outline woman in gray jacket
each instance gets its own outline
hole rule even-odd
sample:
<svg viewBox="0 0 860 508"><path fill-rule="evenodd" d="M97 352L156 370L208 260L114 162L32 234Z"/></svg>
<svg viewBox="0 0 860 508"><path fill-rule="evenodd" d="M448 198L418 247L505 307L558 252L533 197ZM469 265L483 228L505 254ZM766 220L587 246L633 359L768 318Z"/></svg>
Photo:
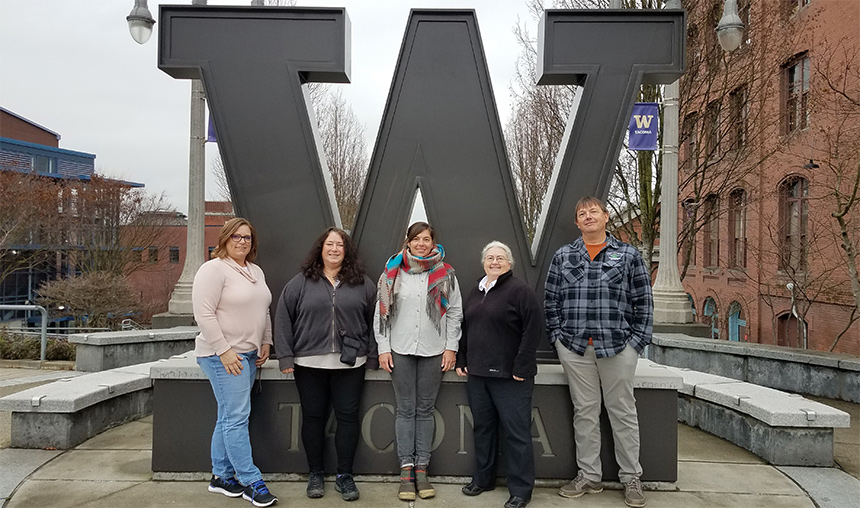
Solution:
<svg viewBox="0 0 860 508"><path fill-rule="evenodd" d="M375 285L365 274L354 244L345 232L337 228L328 228L315 242L299 273L284 288L276 310L274 336L275 349L281 371L286 374L293 373L302 409L302 441L309 465L308 498L321 498L324 494L324 453L325 431L329 409L333 406L337 424L335 439L337 462L335 488L347 502L358 499L359 493L353 478L353 463L360 433L359 409L363 387L365 368L378 369L377 347L372 330L376 293Z"/></svg>

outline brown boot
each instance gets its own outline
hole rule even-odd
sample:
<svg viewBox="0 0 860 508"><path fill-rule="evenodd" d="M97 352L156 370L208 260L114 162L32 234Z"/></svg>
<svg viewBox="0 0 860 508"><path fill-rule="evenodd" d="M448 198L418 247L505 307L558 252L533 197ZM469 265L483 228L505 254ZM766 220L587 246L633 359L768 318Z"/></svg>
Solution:
<svg viewBox="0 0 860 508"><path fill-rule="evenodd" d="M398 499L405 501L414 501L416 498L416 487L413 469L412 466L401 467L400 484L398 494Z"/></svg>
<svg viewBox="0 0 860 508"><path fill-rule="evenodd" d="M419 497L423 499L431 498L435 496L435 490L431 483L429 482L427 477L426 466L416 466L415 471L415 486Z"/></svg>

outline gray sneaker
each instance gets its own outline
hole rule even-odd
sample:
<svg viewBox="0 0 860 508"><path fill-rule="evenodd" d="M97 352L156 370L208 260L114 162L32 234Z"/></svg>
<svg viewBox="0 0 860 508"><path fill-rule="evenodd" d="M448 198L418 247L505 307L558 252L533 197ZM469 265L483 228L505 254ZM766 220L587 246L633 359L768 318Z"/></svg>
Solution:
<svg viewBox="0 0 860 508"><path fill-rule="evenodd" d="M603 488L600 482L595 482L585 478L582 471L580 471L575 478L559 490L559 495L566 498L577 498L585 494L597 494L603 491Z"/></svg>
<svg viewBox="0 0 860 508"><path fill-rule="evenodd" d="M645 506L646 502L641 483L638 478L634 478L624 484L624 497L626 505L633 508L641 508Z"/></svg>
<svg viewBox="0 0 860 508"><path fill-rule="evenodd" d="M315 499L324 497L324 486L325 480L323 472L310 472L306 491L307 497Z"/></svg>

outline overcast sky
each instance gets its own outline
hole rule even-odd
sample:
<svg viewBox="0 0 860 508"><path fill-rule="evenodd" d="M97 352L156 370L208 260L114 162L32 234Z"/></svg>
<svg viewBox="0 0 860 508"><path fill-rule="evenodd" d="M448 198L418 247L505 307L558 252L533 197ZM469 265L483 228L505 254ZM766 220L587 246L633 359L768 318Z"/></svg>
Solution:
<svg viewBox="0 0 860 508"><path fill-rule="evenodd" d="M179 211L187 211L190 81L173 79L157 68L157 34L142 46L135 43L129 34L125 18L134 5L133 0L0 0L0 105L61 135L60 148L96 154L96 171L107 176L144 183L149 191L163 194ZM398 55L410 8L472 8L476 11L497 104L503 123L510 109L509 88L519 51L512 30L520 18L535 34L537 22L531 19L523 0L338 0L298 1L299 6L346 7L352 25L352 84L338 86L366 128L369 150L373 146ZM207 199L216 195L207 166ZM149 0L149 8L158 20L158 0ZM216 145L207 144L207 159L211 160ZM250 3L209 0L211 5ZM189 0L163 3L191 4Z"/></svg>

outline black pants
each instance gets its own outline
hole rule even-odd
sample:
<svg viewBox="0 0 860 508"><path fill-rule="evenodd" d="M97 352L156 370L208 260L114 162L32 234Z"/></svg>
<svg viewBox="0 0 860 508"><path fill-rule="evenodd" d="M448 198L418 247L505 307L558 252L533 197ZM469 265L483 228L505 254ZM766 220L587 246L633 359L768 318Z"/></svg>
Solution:
<svg viewBox="0 0 860 508"><path fill-rule="evenodd" d="M504 437L502 451L506 458L507 484L510 495L527 499L531 498L535 480L535 467L531 429L532 396L534 385L534 378L519 381L509 378L494 378L469 375L467 385L468 397L474 424L473 428L476 464L473 480L478 486L487 487L495 484L499 450L499 426L504 430Z"/></svg>
<svg viewBox="0 0 860 508"><path fill-rule="evenodd" d="M294 375L302 410L302 441L309 467L310 472L325 472L324 455L325 435L330 406L333 407L337 425L335 435L335 445L337 457L337 474L353 473L353 464L360 433L360 425L359 410L364 381L365 367L347 369L321 369L296 366Z"/></svg>

